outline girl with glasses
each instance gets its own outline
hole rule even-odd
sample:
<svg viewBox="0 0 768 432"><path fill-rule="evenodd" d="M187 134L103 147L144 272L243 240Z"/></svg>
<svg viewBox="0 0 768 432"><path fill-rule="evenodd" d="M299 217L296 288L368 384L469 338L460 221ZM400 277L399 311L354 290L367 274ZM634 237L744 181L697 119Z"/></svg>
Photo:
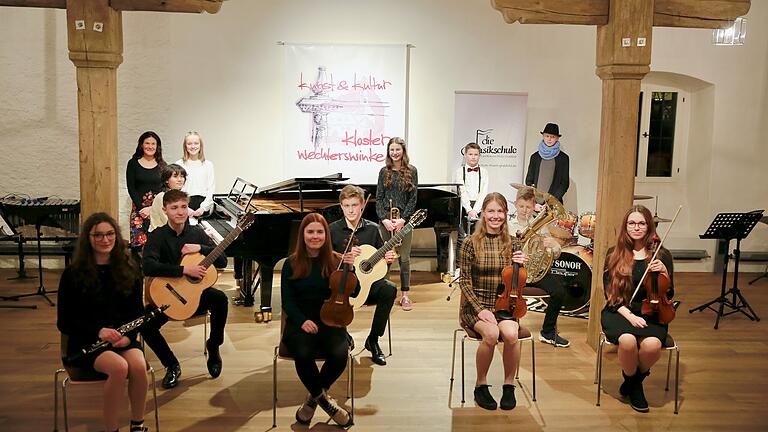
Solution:
<svg viewBox="0 0 768 432"><path fill-rule="evenodd" d="M656 231L651 212L645 206L637 205L629 209L623 219L616 245L608 251L603 277L603 282L607 303L601 315L602 329L609 342L618 345L618 357L621 364L624 381L619 390L621 395L629 398L632 408L640 412L647 412L649 408L643 392L642 381L650 374L650 369L660 357L663 344L667 337L667 324L662 324L654 317L641 314L642 300L648 295L642 286L635 296L631 298L646 269L650 272L664 273L669 276L670 286L667 296L670 300L674 293L672 256L668 250L662 247L656 259L651 261L653 253L652 244Z"/></svg>

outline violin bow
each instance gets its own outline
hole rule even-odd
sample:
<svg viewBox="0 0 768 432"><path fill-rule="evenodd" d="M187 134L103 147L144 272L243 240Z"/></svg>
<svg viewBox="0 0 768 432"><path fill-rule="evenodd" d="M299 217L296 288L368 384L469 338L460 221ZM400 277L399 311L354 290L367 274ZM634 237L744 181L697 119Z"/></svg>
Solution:
<svg viewBox="0 0 768 432"><path fill-rule="evenodd" d="M649 262L651 262L655 260L665 240L670 232L672 227L676 220L682 208L682 205L680 205L670 223L670 225L666 231L663 237L660 241L654 253ZM629 303L631 304L635 296L643 284L644 279L649 272L650 266L647 266L641 278L639 283L630 299Z"/></svg>
<svg viewBox="0 0 768 432"><path fill-rule="evenodd" d="M371 196L369 193L362 207L361 212L360 218L357 223L357 224L350 235L347 242L346 246L342 255L348 252L355 234L358 229L362 224L363 216L364 211ZM338 264L337 270L340 270L343 264L343 260Z"/></svg>

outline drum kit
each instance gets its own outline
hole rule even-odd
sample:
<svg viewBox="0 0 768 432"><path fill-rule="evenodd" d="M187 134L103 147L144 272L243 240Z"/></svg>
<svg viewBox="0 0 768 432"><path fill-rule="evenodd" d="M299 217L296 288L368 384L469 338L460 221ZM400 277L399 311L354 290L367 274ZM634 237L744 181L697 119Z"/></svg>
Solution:
<svg viewBox="0 0 768 432"><path fill-rule="evenodd" d="M581 314L588 311L591 292L593 253L596 228L596 213L592 211L586 211L577 216L574 212L564 211L564 216L551 222L547 228L551 236L561 247L560 256L551 263L550 274L560 279L566 291L561 313L574 314ZM658 204L658 197L646 195L634 195L634 200L646 200L655 198ZM672 220L654 215L655 224L669 222ZM529 186L511 182L512 187L519 189ZM543 196L550 195L534 189L537 196ZM584 245L579 243L580 236L588 240Z"/></svg>

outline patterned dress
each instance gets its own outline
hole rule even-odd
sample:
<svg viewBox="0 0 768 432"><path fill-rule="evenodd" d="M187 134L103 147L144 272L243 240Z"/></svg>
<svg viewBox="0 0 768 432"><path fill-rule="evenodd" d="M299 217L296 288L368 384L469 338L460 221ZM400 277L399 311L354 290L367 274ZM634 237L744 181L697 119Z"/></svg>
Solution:
<svg viewBox="0 0 768 432"><path fill-rule="evenodd" d="M149 169L142 167L137 160L132 158L128 163L126 173L126 181L129 194L132 202L132 206L130 214L130 246L135 247L142 247L146 241L150 223L150 217L144 218L138 212L145 207L151 207L156 194L160 192L162 188L162 184L160 180L161 166L159 165Z"/></svg>
<svg viewBox="0 0 768 432"><path fill-rule="evenodd" d="M500 236L488 234L483 240L484 253L481 258L477 255L470 237L466 238L461 247L460 258L460 288L462 292L462 298L459 313L459 317L462 327L472 329L478 320L477 314L484 309L494 310L494 306L498 293L503 286L501 274L504 267L512 264L511 257L503 257L501 253L503 247Z"/></svg>

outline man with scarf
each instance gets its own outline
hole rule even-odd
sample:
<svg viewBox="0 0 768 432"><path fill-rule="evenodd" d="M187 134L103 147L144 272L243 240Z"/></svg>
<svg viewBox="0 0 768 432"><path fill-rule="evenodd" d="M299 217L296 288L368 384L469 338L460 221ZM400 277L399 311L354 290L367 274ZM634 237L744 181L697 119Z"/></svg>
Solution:
<svg viewBox="0 0 768 432"><path fill-rule="evenodd" d="M525 184L552 195L561 202L569 186L569 158L567 154L560 150L560 140L559 126L554 123L547 123L542 133L542 139L539 144L538 151L531 155L525 180Z"/></svg>

